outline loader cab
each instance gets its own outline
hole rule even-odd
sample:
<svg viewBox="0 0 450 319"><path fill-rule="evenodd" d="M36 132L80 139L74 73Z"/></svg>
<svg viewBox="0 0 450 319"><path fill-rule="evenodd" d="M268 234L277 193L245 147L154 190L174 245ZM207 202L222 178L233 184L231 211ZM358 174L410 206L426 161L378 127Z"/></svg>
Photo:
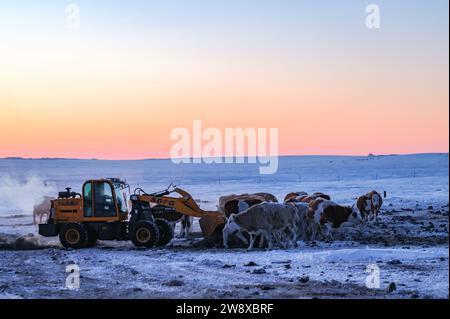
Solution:
<svg viewBox="0 0 450 319"><path fill-rule="evenodd" d="M95 220L109 221L126 220L128 216L127 188L126 184L117 179L103 179L101 180L89 180L84 183L82 188L83 208L83 214L84 220L90 219Z"/></svg>

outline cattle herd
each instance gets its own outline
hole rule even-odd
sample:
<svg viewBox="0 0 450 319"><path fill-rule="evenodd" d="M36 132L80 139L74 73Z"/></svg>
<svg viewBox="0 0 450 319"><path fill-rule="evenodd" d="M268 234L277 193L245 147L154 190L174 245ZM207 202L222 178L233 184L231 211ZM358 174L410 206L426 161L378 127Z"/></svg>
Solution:
<svg viewBox="0 0 450 319"><path fill-rule="evenodd" d="M267 245L270 249L275 244L284 248L292 245L296 246L298 240L308 241L313 240L333 240L333 232L343 229L347 226L352 227L376 220L382 204L382 197L378 192L372 191L364 195L360 196L352 207L339 205L333 201L329 195L317 192L311 195L304 192L293 192L286 195L282 204L273 195L264 193L235 195L224 196L219 199L219 208L227 215L227 222L223 230L223 245L228 248L229 236L235 236L251 250L254 246L255 242L259 240L259 248Z"/></svg>

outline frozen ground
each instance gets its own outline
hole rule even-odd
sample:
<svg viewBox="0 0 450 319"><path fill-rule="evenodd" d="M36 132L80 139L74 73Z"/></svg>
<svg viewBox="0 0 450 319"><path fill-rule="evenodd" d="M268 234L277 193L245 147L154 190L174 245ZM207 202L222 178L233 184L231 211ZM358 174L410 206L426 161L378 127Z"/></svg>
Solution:
<svg viewBox="0 0 450 319"><path fill-rule="evenodd" d="M251 169L239 179L232 170L227 172L219 166L221 181L211 181L220 174L198 168L179 169L173 175L195 175L198 180L188 180L181 185L203 201L202 206L214 208L219 194L260 190L272 192L280 197L292 190L325 191L340 203L353 203L356 196L374 188L388 193L378 223L336 234L337 241L330 243L300 243L298 248L248 251L244 249L202 249L193 247L199 240L198 230L191 239L177 239L167 248L142 250L127 242L100 241L96 247L77 251L62 249L56 238L40 238L29 214L17 201L2 201L0 215L0 298L316 298L449 298L448 199L448 154L366 158L319 157L314 159L292 158L280 162L280 174L261 181L254 179ZM17 187L33 189L25 180L29 176L45 177L46 184L57 189L67 185L78 186L83 178L101 176L131 175L130 184L139 184L151 190L157 190L166 183L165 176L149 170L157 184L137 179L151 164L110 163L98 161L32 161L0 160L0 176L8 170L9 186L0 185L0 191L9 191L14 181L21 181ZM80 267L81 278L79 291L65 288L66 266L74 263ZM366 268L378 266L380 273L380 289L365 288ZM302 178L283 174L302 170ZM69 176L62 173L68 166L72 166Z"/></svg>
<svg viewBox="0 0 450 319"><path fill-rule="evenodd" d="M449 281L448 238L448 206L438 208L412 211L391 209L383 212L382 220L362 231L358 230L350 235L352 240L329 243L300 243L300 247L284 250L257 250L249 252L243 249L200 249L191 247L199 239L175 240L170 247L146 250L136 249L128 242L101 241L95 248L74 251L61 248L55 239L37 239L36 250L0 250L0 298L94 298L256 298L444 298L448 298ZM66 266L73 263L80 267L81 278L79 291L65 288ZM11 219L18 226L0 226L0 233L21 234L35 233L35 227L21 222L25 217ZM380 289L369 289L365 287L367 266L378 265L380 272ZM390 293L386 290L393 281L397 289ZM13 240L17 237L11 235L8 239Z"/></svg>

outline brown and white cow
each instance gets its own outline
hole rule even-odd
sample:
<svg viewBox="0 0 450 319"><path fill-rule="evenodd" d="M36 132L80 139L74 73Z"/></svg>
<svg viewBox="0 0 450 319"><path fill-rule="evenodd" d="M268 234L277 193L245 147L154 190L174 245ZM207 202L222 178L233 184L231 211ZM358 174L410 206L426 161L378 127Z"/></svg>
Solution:
<svg viewBox="0 0 450 319"><path fill-rule="evenodd" d="M327 200L331 200L331 197L328 195L321 192L314 192L312 196L316 198L322 198Z"/></svg>
<svg viewBox="0 0 450 319"><path fill-rule="evenodd" d="M325 236L332 239L332 234L330 230L339 228L342 224L347 223L357 224L361 222L361 218L352 207L341 206L330 200L327 200L323 198L317 198L309 203L306 215L310 223L311 238L316 240L317 233L322 232L325 227L326 232Z"/></svg>
<svg viewBox="0 0 450 319"><path fill-rule="evenodd" d="M291 192L286 195L284 199L284 201L285 203L290 202L298 202L298 199L304 196L306 196L309 194L303 191L299 191L301 192Z"/></svg>
<svg viewBox="0 0 450 319"><path fill-rule="evenodd" d="M278 201L278 200L275 195L274 195L270 193L263 192L260 192L252 194L253 195L259 196L263 198L267 202L272 202L277 203Z"/></svg>
<svg viewBox="0 0 450 319"><path fill-rule="evenodd" d="M383 203L381 195L374 190L359 197L357 201L356 205L361 215L362 221L374 220L378 220L378 214Z"/></svg>
<svg viewBox="0 0 450 319"><path fill-rule="evenodd" d="M267 201L265 197L260 195L254 194L232 194L230 195L226 195L219 198L218 210L224 213L228 218L232 213L236 214L240 212L239 204L241 204L241 210L244 201L249 207Z"/></svg>
<svg viewBox="0 0 450 319"><path fill-rule="evenodd" d="M332 198L328 195L320 192L315 192L315 193L311 195L307 195L309 194L302 192L300 192L296 194L300 194L297 197L293 195L297 193L291 193L286 196L285 201L286 203L293 202L298 202L309 203L314 200L318 198L321 198L329 200Z"/></svg>
<svg viewBox="0 0 450 319"><path fill-rule="evenodd" d="M290 235L290 240L296 240L297 235L297 213L295 209L292 205L264 202L253 206L238 214L232 214L228 219L223 230L223 242L225 247L228 248L228 237L232 234L238 234L246 231L250 236L250 241L248 249L252 249L257 236L261 235L262 237L259 244L262 248L263 240L267 241L270 250L273 246L273 235L283 232Z"/></svg>
<svg viewBox="0 0 450 319"><path fill-rule="evenodd" d="M55 199L54 197L46 196L44 196L42 200L37 205L36 203L33 207L33 224L34 224L38 223L37 219L39 218L39 223L42 223L44 215L45 215L48 220L50 212L51 206L51 200Z"/></svg>

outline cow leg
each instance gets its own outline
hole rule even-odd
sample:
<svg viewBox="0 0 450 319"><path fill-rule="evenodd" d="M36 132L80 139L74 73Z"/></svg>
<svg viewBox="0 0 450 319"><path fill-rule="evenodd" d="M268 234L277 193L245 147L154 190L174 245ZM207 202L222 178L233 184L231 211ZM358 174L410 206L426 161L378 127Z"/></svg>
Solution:
<svg viewBox="0 0 450 319"><path fill-rule="evenodd" d="M282 248L286 248L288 246L286 245L287 239L287 235L284 229L280 229L273 232L277 235L272 237L274 237L276 242L278 246Z"/></svg>
<svg viewBox="0 0 450 319"><path fill-rule="evenodd" d="M229 233L227 229L225 227L222 232L223 238L223 243L225 248L228 249L228 237Z"/></svg>
<svg viewBox="0 0 450 319"><path fill-rule="evenodd" d="M330 224L327 223L323 226L325 226L325 236L326 240L328 240L333 241L334 237L333 239L332 229Z"/></svg>
<svg viewBox="0 0 450 319"><path fill-rule="evenodd" d="M295 238L295 234L293 232L291 227L290 226L286 226L285 230L283 231L284 237L285 235L284 247L287 248L291 247L291 245L293 245L295 241L294 238Z"/></svg>
<svg viewBox="0 0 450 319"><path fill-rule="evenodd" d="M185 238L188 238L192 230L192 224L193 220L192 217L188 216L185 216L186 226L184 230L185 234Z"/></svg>
<svg viewBox="0 0 450 319"><path fill-rule="evenodd" d="M323 228L327 228L325 227L327 226L319 224L321 225L318 226L318 230L317 232L320 237L319 239L323 241L326 241L327 239L327 230Z"/></svg>
<svg viewBox="0 0 450 319"><path fill-rule="evenodd" d="M269 249L273 249L273 242L271 232L267 231L265 231L265 235L268 240L268 247Z"/></svg>
<svg viewBox="0 0 450 319"><path fill-rule="evenodd" d="M315 237L314 235L315 240L322 240L323 238L323 227L320 225L318 225L315 229Z"/></svg>
<svg viewBox="0 0 450 319"><path fill-rule="evenodd" d="M312 222L310 222L306 225L304 239L306 241L310 241L312 240L313 232L313 227L314 227Z"/></svg>
<svg viewBox="0 0 450 319"><path fill-rule="evenodd" d="M177 236L177 238L183 238L185 235L185 229L184 216L180 221L180 230ZM176 226L176 223L175 224Z"/></svg>
<svg viewBox="0 0 450 319"><path fill-rule="evenodd" d="M278 230L273 230L271 233L271 237L275 239L275 244L276 242L277 246L283 247L284 238L283 234L283 230L277 229Z"/></svg>
<svg viewBox="0 0 450 319"><path fill-rule="evenodd" d="M265 239L266 237L266 239L268 243L268 249L273 249L273 248L272 231L270 231L266 229L262 230L260 232Z"/></svg>
<svg viewBox="0 0 450 319"><path fill-rule="evenodd" d="M265 237L261 234L261 235L259 243L259 247L260 249L264 248L264 241Z"/></svg>
<svg viewBox="0 0 450 319"><path fill-rule="evenodd" d="M295 235L293 232L291 227L288 227L286 230L287 240L286 244L287 248L288 248L294 245L295 243L296 236Z"/></svg>
<svg viewBox="0 0 450 319"><path fill-rule="evenodd" d="M190 216L184 215L183 216L180 221L181 222L181 226L180 231L177 237L180 238L187 238L189 235L191 228Z"/></svg>
<svg viewBox="0 0 450 319"><path fill-rule="evenodd" d="M190 228L186 227L184 229L184 238L188 238L189 233L189 229Z"/></svg>
<svg viewBox="0 0 450 319"><path fill-rule="evenodd" d="M306 240L306 228L303 224L302 226L297 228L297 240Z"/></svg>
<svg viewBox="0 0 450 319"><path fill-rule="evenodd" d="M309 229L309 231L311 235L310 234L310 239L311 241L316 240L316 238L318 227L315 223L311 223Z"/></svg>
<svg viewBox="0 0 450 319"><path fill-rule="evenodd" d="M363 217L362 220L365 225L368 221L368 216L367 212L365 212Z"/></svg>
<svg viewBox="0 0 450 319"><path fill-rule="evenodd" d="M296 247L296 242L297 236L295 232L292 227L288 227L288 230L290 234L288 238L287 246L288 248L292 246Z"/></svg>
<svg viewBox="0 0 450 319"><path fill-rule="evenodd" d="M291 234L290 241L291 242L293 243L294 247L297 247L298 233L298 228L294 225L290 225L292 226L288 226L288 229Z"/></svg>
<svg viewBox="0 0 450 319"><path fill-rule="evenodd" d="M311 239L311 232L309 230L309 226L310 228L309 224L307 224L303 226L303 232L302 237L304 241L307 241L310 237Z"/></svg>
<svg viewBox="0 0 450 319"><path fill-rule="evenodd" d="M323 240L323 228L319 223L316 227L316 233L315 240Z"/></svg>
<svg viewBox="0 0 450 319"><path fill-rule="evenodd" d="M292 227L288 225L289 226L286 226L283 232L284 238L283 248L288 248L295 244L296 235Z"/></svg>
<svg viewBox="0 0 450 319"><path fill-rule="evenodd" d="M239 231L235 234L237 238L241 240L244 244L248 245L249 243L249 242L242 232L243 231Z"/></svg>
<svg viewBox="0 0 450 319"><path fill-rule="evenodd" d="M254 246L254 241L255 243L256 238L255 234L253 232L249 232L250 238L250 243L247 249L250 250L252 250Z"/></svg>
<svg viewBox="0 0 450 319"><path fill-rule="evenodd" d="M283 240L283 234L282 230L265 229L261 229L259 232L261 235L261 244L265 240L267 243L267 248L269 249L273 249L273 238L275 237L276 242L281 246L281 244ZM263 248L263 246L260 247Z"/></svg>
<svg viewBox="0 0 450 319"><path fill-rule="evenodd" d="M304 235L305 240L309 240L308 241L312 239L312 223L309 223L306 227L305 237Z"/></svg>
<svg viewBox="0 0 450 319"><path fill-rule="evenodd" d="M272 232L272 236L274 237L276 244L279 244L280 240L278 231L277 230L273 230ZM265 236L262 236L262 240L264 237Z"/></svg>
<svg viewBox="0 0 450 319"><path fill-rule="evenodd" d="M301 223L299 223L296 228L297 229L296 234L296 241L300 240L298 239L302 240L305 238L303 238L304 234L304 225Z"/></svg>

